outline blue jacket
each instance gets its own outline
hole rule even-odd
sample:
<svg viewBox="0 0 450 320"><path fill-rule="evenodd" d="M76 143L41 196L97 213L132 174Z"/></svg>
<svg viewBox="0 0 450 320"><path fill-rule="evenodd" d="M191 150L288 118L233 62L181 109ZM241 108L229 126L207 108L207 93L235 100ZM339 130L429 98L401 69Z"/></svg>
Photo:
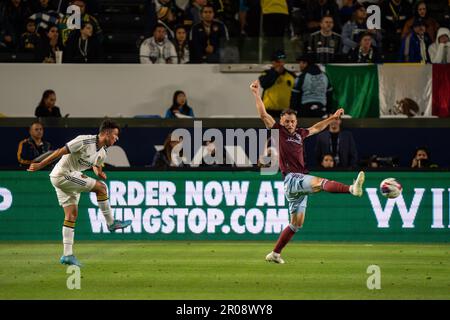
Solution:
<svg viewBox="0 0 450 320"><path fill-rule="evenodd" d="M400 62L422 62L422 57L420 49L420 40L416 33L413 32L406 36L402 41L400 52ZM428 52L428 48L431 44L431 41L427 33L424 34L424 39L426 47L426 58L425 56L426 63L430 63L430 58Z"/></svg>
<svg viewBox="0 0 450 320"><path fill-rule="evenodd" d="M348 131L340 131L338 137L337 150L337 155L339 158L339 163L335 163L335 167L345 167L347 168L352 167L356 167L358 163L358 155L355 142L352 133ZM331 138L331 134L328 130L321 133L317 136L315 151L316 161L319 166L323 155L330 153L333 154Z"/></svg>
<svg viewBox="0 0 450 320"><path fill-rule="evenodd" d="M179 108L180 113L189 116L194 117L193 109L190 107L186 105L182 105L184 106L180 109ZM177 117L170 107L166 112L165 118L168 119L170 119L177 118Z"/></svg>

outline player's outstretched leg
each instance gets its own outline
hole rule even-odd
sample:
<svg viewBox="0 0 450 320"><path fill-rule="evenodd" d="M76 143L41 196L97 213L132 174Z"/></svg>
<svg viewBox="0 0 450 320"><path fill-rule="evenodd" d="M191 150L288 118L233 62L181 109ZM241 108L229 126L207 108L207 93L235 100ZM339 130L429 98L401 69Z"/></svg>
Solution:
<svg viewBox="0 0 450 320"><path fill-rule="evenodd" d="M272 252L269 253L266 257L266 261L271 262L279 263L280 264L284 264L285 262L281 257L281 252L288 243L303 224L304 220L304 216L305 216L303 212L301 212L292 215L291 223L282 231Z"/></svg>
<svg viewBox="0 0 450 320"><path fill-rule="evenodd" d="M63 255L60 259L61 264L71 265L75 265L81 267L81 264L76 258L73 254L74 233L75 227L75 223L77 218L78 210L77 205L73 205L64 206L65 218L62 230L64 251L63 250Z"/></svg>
<svg viewBox="0 0 450 320"><path fill-rule="evenodd" d="M111 232L115 232L116 230L123 229L131 225L132 220L128 220L122 221L118 220L114 220L112 216L112 212L108 198L107 187L103 182L97 181L92 191L96 193L98 205L101 211L104 216L108 226L108 230Z"/></svg>
<svg viewBox="0 0 450 320"><path fill-rule="evenodd" d="M349 193L355 196L361 197L363 193L363 185L365 178L365 173L362 171L360 171L356 179L352 185L346 185L339 182L334 181L325 179L321 179L317 183L316 189L320 186L320 190L333 193Z"/></svg>

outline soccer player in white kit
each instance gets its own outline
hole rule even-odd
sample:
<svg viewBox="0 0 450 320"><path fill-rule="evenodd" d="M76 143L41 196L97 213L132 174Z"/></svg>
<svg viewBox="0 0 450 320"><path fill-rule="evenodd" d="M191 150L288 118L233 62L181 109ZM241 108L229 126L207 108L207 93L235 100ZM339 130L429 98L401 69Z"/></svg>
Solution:
<svg viewBox="0 0 450 320"><path fill-rule="evenodd" d="M121 221L113 219L111 208L108 199L108 194L107 187L105 183L82 174L82 171L92 168L94 172L99 178L103 179L107 178L102 168L107 155L106 148L112 146L119 138L120 128L118 124L111 120L107 119L102 122L98 135L81 135L70 141L63 147L57 150L40 162L31 164L28 171L36 171L41 169L60 157L61 158L50 173L50 180L55 189L60 206L64 208L65 218L62 230L64 250L63 256L59 259L62 264L82 266L73 254L74 232L75 224L78 213L78 204L81 192L95 192L97 197L98 205L105 218L110 232L128 227L131 224L132 220Z"/></svg>

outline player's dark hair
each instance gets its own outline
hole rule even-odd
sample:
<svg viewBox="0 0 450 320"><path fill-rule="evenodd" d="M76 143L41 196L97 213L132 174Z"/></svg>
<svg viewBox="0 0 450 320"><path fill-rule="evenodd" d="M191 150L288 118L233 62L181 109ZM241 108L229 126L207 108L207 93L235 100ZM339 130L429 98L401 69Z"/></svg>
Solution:
<svg viewBox="0 0 450 320"><path fill-rule="evenodd" d="M430 152L428 148L429 147L424 146L420 146L416 148L413 156L415 158L417 155L418 151L425 151L425 152L430 160Z"/></svg>
<svg viewBox="0 0 450 320"><path fill-rule="evenodd" d="M296 111L292 109L288 108L288 109L283 110L280 115L280 116L287 115L293 115L297 116L297 111Z"/></svg>
<svg viewBox="0 0 450 320"><path fill-rule="evenodd" d="M42 126L43 128L43 126L42 122L38 120L34 120L29 126L29 129L31 129L34 124L38 124Z"/></svg>
<svg viewBox="0 0 450 320"><path fill-rule="evenodd" d="M323 154L321 158L321 163L323 161L326 156L330 156L333 160L334 163L334 157L332 153L326 153L324 154Z"/></svg>
<svg viewBox="0 0 450 320"><path fill-rule="evenodd" d="M46 90L45 90L42 95L41 99L38 106L40 107L44 107L45 105L45 101L49 96L53 94L54 95L55 95L55 91L50 89Z"/></svg>
<svg viewBox="0 0 450 320"><path fill-rule="evenodd" d="M104 132L108 130L118 129L120 133L120 125L116 122L113 120L109 119L105 119L101 124L99 130L100 133Z"/></svg>
<svg viewBox="0 0 450 320"><path fill-rule="evenodd" d="M322 17L320 21L320 22L324 22L322 21L326 18L331 18L333 21L334 23L334 17L332 15L328 14L323 16Z"/></svg>
<svg viewBox="0 0 450 320"><path fill-rule="evenodd" d="M155 25L155 26L153 30L153 32L155 32L157 28L164 28L167 32L167 29L165 25L159 22Z"/></svg>
<svg viewBox="0 0 450 320"><path fill-rule="evenodd" d="M214 14L215 12L214 6L210 3L209 2L201 8L201 13L203 13L204 9L207 8L211 8Z"/></svg>
<svg viewBox="0 0 450 320"><path fill-rule="evenodd" d="M372 39L373 37L371 33L367 32L363 32L360 36L360 42L364 37L368 37L367 36L371 38Z"/></svg>

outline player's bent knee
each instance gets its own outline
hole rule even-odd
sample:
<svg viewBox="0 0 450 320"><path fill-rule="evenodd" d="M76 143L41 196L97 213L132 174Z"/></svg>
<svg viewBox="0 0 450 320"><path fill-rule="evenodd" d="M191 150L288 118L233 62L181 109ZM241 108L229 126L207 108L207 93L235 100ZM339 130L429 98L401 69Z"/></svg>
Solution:
<svg viewBox="0 0 450 320"><path fill-rule="evenodd" d="M316 177L312 179L311 184L313 192L318 192L322 190L322 184L325 179L317 177Z"/></svg>
<svg viewBox="0 0 450 320"><path fill-rule="evenodd" d="M100 181L97 181L93 191L97 194L97 196L103 195L101 196L107 195L107 193L108 193L106 184Z"/></svg>

